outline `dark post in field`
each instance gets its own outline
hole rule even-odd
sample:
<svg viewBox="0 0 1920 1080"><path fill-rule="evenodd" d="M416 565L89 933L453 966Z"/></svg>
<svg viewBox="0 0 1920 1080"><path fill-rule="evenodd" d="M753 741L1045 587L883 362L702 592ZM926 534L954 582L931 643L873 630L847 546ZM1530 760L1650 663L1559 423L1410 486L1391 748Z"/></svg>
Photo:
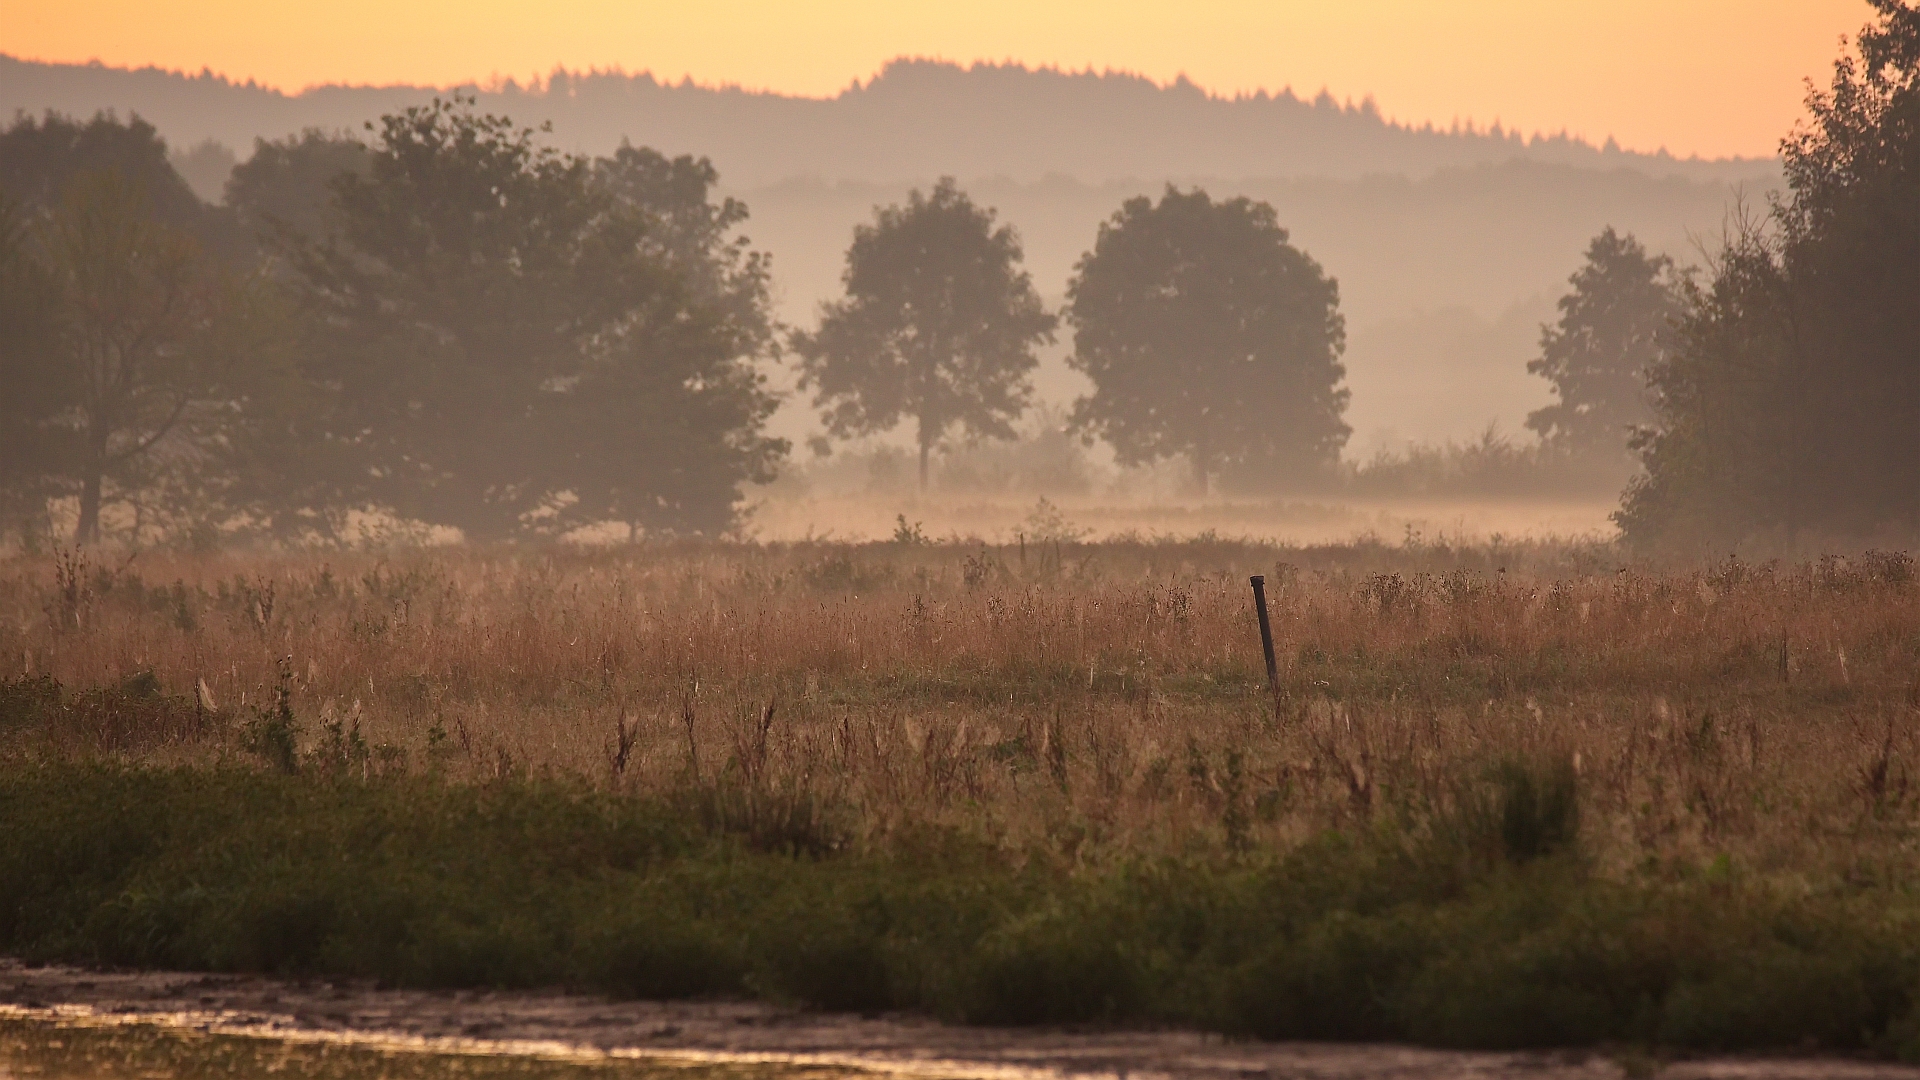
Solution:
<svg viewBox="0 0 1920 1080"><path fill-rule="evenodd" d="M1257 613L1269 689L1276 696L1279 692L1275 655L1267 605L1264 590L1264 575L1253 575L1250 579Z"/></svg>

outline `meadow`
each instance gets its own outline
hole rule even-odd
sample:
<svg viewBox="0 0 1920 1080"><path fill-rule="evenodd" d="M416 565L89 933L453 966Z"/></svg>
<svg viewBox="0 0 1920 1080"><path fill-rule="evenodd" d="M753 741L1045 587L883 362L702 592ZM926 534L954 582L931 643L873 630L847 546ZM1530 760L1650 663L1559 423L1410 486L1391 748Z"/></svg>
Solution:
<svg viewBox="0 0 1920 1080"><path fill-rule="evenodd" d="M1283 546L1221 539L929 544L906 533L897 543L778 543L15 558L0 569L0 865L0 950L48 959L361 976L414 985L571 985L638 995L753 995L834 1008L922 1010L966 1022L1168 1024L1271 1037L1384 1038L1483 1047L1596 1043L1920 1052L1920 911L1915 868L1920 579L1904 554L1800 562L1643 566L1602 542ZM1279 684L1267 686L1248 575L1267 579Z"/></svg>

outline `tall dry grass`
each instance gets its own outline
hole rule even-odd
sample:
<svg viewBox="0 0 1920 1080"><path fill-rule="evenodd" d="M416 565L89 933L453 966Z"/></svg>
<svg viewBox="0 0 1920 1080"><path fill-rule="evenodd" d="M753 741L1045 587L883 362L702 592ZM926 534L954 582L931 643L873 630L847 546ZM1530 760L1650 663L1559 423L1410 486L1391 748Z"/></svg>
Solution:
<svg viewBox="0 0 1920 1080"><path fill-rule="evenodd" d="M1586 847L1612 865L1728 858L1773 875L1900 863L1914 830L1920 583L1904 556L1663 571L1623 565L1607 547L1563 545L1292 548L1202 540L1005 546L775 544L476 551L19 559L0 567L0 663L17 699L30 679L49 675L67 689L69 706L0 727L4 755L258 762L258 728L286 688L302 754L362 770L442 770L460 776L553 773L626 789L694 790L801 831L829 822L855 844L941 825L1090 860L1208 846L1286 845L1328 828L1424 828L1460 809L1503 763L1566 762L1577 774ZM1246 577L1266 574L1280 665L1279 695L1267 693ZM141 711L99 695L142 672L179 706Z"/></svg>

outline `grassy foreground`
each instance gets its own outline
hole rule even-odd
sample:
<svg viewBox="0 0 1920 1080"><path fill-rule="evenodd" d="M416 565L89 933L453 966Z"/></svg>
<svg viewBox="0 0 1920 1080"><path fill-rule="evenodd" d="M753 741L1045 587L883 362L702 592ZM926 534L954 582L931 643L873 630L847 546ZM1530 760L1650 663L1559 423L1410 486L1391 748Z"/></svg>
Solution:
<svg viewBox="0 0 1920 1080"><path fill-rule="evenodd" d="M1290 549L1206 538L1184 542L790 545L436 553L17 559L0 572L0 693L0 951L117 964L360 976L406 985L565 985L633 996L753 995L843 1009L911 1008L970 1023L1178 1024L1240 1034L1498 1047L1626 1042L1700 1048L1816 1047L1920 1056L1920 786L1920 581L1905 556L1673 569L1630 566L1599 545ZM1244 578L1269 576L1281 692L1267 694Z"/></svg>
<svg viewBox="0 0 1920 1080"><path fill-rule="evenodd" d="M103 963L361 977L412 986L572 986L630 996L757 995L839 1009L918 1008L965 1022L1171 1023L1274 1038L1403 1039L1438 1045L1513 1047L1624 1041L1699 1048L1810 1047L1908 1053L1920 1048L1920 900L1897 885L1859 881L1786 891L1726 869L1607 878L1593 872L1574 841L1563 775L1511 769L1490 779L1487 806L1418 834L1382 829L1318 837L1283 855L1142 858L1088 868L1020 858L939 831L897 840L886 852L801 854L762 848L696 801L677 803L528 780L452 785L421 779L367 781L216 770L51 766L10 771L0 785L0 948L21 955Z"/></svg>

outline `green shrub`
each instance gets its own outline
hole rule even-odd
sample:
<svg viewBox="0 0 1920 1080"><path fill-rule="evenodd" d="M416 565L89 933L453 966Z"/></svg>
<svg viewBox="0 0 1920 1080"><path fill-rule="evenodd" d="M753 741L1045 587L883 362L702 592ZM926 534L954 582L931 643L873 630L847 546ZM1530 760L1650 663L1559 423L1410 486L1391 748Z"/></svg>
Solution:
<svg viewBox="0 0 1920 1080"><path fill-rule="evenodd" d="M1521 864L1572 849L1578 840L1579 812L1577 774L1570 760L1563 757L1538 766L1515 761L1505 762L1497 769L1499 832L1503 854L1512 863Z"/></svg>
<svg viewBox="0 0 1920 1080"><path fill-rule="evenodd" d="M1861 884L1785 893L1737 874L1606 877L1567 853L1575 835L1551 774L1493 773L1476 834L1502 853L1491 862L1459 859L1461 827L1323 836L1282 857L1250 851L1076 868L947 833L906 831L881 846L770 850L748 820L712 816L686 797L615 796L564 783L519 778L467 786L430 778L61 765L11 767L0 783L0 951L45 959L382 980L425 987L569 985L645 997L751 994L838 1010L922 1009L977 1023L1180 1024L1271 1038L1403 1040L1484 1048L1612 1043L1718 1048L1804 1045L1901 1053L1920 1043L1914 990L1920 987L1920 901L1895 886ZM1514 805L1525 827L1506 829Z"/></svg>

